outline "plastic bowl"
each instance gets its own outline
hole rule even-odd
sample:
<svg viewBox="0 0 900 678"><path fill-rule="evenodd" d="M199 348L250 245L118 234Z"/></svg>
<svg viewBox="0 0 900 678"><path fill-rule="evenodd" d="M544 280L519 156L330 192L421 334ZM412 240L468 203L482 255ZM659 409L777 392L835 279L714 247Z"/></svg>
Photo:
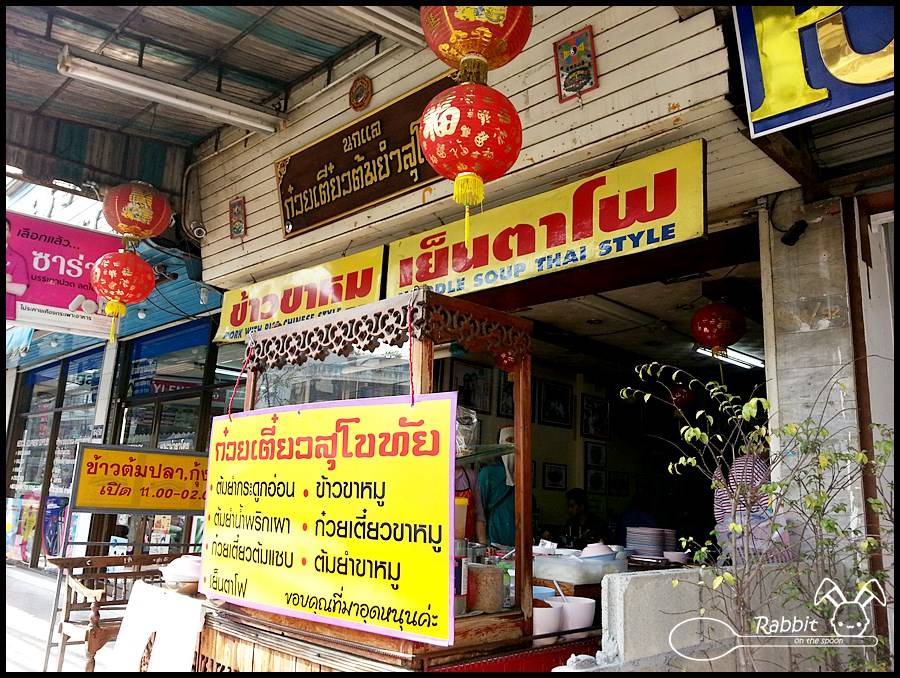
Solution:
<svg viewBox="0 0 900 678"><path fill-rule="evenodd" d="M591 557L595 556L608 555L615 552L608 546L601 543L594 543L586 546L582 551L582 557Z"/></svg>
<svg viewBox="0 0 900 678"><path fill-rule="evenodd" d="M580 560L597 561L612 561L616 559L618 555L617 551L608 554L587 556L582 556Z"/></svg>
<svg viewBox="0 0 900 678"><path fill-rule="evenodd" d="M663 551L663 557L672 562L683 564L688 563L688 554L684 552L676 551L675 552L669 551Z"/></svg>
<svg viewBox="0 0 900 678"><path fill-rule="evenodd" d="M533 598L542 599L542 600L556 596L556 590L550 587L533 585Z"/></svg>
<svg viewBox="0 0 900 678"><path fill-rule="evenodd" d="M560 631L562 620L562 614L563 610L561 606L553 606L549 608L533 608L533 634L536 636ZM553 644L556 640L556 636L533 641L535 646L541 646Z"/></svg>
<svg viewBox="0 0 900 678"><path fill-rule="evenodd" d="M597 602L593 599L584 597L566 596L566 600L564 603L562 598L557 596L545 600L551 605L562 608L562 624L560 630L565 631L592 626Z"/></svg>

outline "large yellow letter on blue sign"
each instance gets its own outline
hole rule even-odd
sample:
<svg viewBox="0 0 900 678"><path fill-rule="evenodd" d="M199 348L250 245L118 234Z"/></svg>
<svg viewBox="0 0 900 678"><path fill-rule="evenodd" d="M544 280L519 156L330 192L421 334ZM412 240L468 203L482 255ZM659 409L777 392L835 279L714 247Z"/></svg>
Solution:
<svg viewBox="0 0 900 678"><path fill-rule="evenodd" d="M893 95L894 57L893 6L812 6L799 11L796 5L781 6L737 6L735 12L752 136L759 136Z"/></svg>

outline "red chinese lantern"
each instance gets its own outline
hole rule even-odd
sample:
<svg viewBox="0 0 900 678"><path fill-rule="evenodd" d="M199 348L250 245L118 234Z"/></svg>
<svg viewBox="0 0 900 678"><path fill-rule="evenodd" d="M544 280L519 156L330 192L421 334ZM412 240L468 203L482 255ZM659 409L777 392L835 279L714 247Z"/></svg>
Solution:
<svg viewBox="0 0 900 678"><path fill-rule="evenodd" d="M709 304L697 310L692 317L691 326L692 335L696 342L710 349L714 355L725 355L727 346L738 342L746 331L746 322L744 316L735 308L727 304L718 302Z"/></svg>
<svg viewBox="0 0 900 678"><path fill-rule="evenodd" d="M111 189L106 193L103 203L103 215L109 225L115 230L127 238L138 239L158 236L168 228L172 218L172 211L168 201L164 194L145 182L131 182Z"/></svg>
<svg viewBox="0 0 900 678"><path fill-rule="evenodd" d="M487 71L501 67L510 61L522 51L530 35L533 17L532 6L422 6L420 10L420 19L426 41L434 53L443 61L460 72L459 81L485 84Z"/></svg>
<svg viewBox="0 0 900 678"><path fill-rule="evenodd" d="M91 285L100 297L107 299L105 313L113 318L110 334L110 341L114 341L115 335L116 318L125 316L127 304L138 303L146 299L155 288L155 275L152 267L137 254L126 249L102 255L95 263L91 271Z"/></svg>
<svg viewBox="0 0 900 678"><path fill-rule="evenodd" d="M438 173L454 182L454 201L466 207L466 242L469 243L469 208L482 202L484 198L484 184L502 176L515 162L521 149L522 139L522 125L515 108L503 94L487 86L473 83L464 83L450 88L440 93L431 100L425 109L418 130L418 141L427 161Z"/></svg>

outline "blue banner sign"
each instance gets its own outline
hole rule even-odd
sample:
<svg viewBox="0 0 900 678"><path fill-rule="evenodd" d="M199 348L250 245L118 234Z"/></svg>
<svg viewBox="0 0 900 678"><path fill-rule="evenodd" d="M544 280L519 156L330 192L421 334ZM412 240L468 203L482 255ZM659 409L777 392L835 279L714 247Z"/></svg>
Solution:
<svg viewBox="0 0 900 678"><path fill-rule="evenodd" d="M894 95L894 9L892 5L874 6L736 6L734 10L752 138L791 127Z"/></svg>

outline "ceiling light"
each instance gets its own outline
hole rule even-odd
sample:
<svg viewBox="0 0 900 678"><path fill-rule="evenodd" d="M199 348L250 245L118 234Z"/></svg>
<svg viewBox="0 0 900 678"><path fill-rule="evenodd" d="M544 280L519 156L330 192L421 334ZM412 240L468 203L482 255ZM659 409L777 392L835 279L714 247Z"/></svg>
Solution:
<svg viewBox="0 0 900 678"><path fill-rule="evenodd" d="M201 305L206 305L208 302L208 288L201 286L199 289L199 300Z"/></svg>
<svg viewBox="0 0 900 678"><path fill-rule="evenodd" d="M728 348L726 353L722 354L713 354L711 349L703 346L695 345L694 349L697 353L720 360L721 361L741 367L745 369L758 368L764 368L765 364L764 361L751 355L732 348Z"/></svg>
<svg viewBox="0 0 900 678"><path fill-rule="evenodd" d="M137 313L138 319L142 320L146 319L147 313L145 309L139 309Z"/></svg>
<svg viewBox="0 0 900 678"><path fill-rule="evenodd" d="M24 174L23 170L17 167L6 164L6 174L20 176Z"/></svg>
<svg viewBox="0 0 900 678"><path fill-rule="evenodd" d="M58 70L61 75L90 82L133 96L142 98L190 112L244 129L269 134L273 133L280 127L283 117L266 108L237 100L210 90L202 90L182 81L157 74L148 78L145 70L89 52L65 45L59 57Z"/></svg>
<svg viewBox="0 0 900 678"><path fill-rule="evenodd" d="M53 338L49 342L50 347L54 348L58 347L59 343L57 339Z"/></svg>

